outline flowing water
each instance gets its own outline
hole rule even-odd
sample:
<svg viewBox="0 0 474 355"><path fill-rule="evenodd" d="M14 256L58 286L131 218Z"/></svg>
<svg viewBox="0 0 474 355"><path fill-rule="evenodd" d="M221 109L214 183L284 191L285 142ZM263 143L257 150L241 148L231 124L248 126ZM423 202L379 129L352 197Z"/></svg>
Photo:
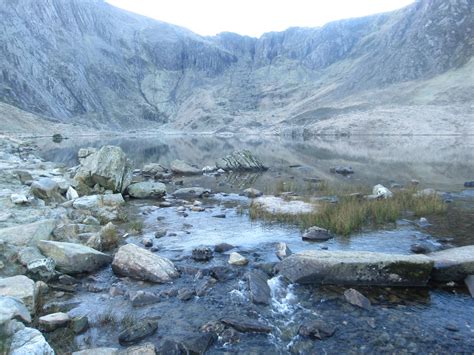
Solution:
<svg viewBox="0 0 474 355"><path fill-rule="evenodd" d="M435 285L425 288L357 288L374 304L371 310L358 309L344 301L344 288L333 286L318 287L289 284L277 275L268 281L272 297L270 306L255 305L250 302L245 273L256 266L267 271L276 263L275 246L276 242L286 242L293 252L310 249L362 250L409 254L412 243L425 241L435 249L474 244L474 192L463 187L463 182L474 179L473 143L462 137L353 137L298 140L267 137L161 136L140 138L134 137L81 138L55 144L45 140L37 140L43 157L70 166L77 164L76 153L81 146L121 145L137 169L150 162L168 166L173 159L181 159L200 167L213 164L218 158L235 150L249 149L271 168L268 172L257 174L210 176L183 178L183 185L210 188L217 193L201 200L206 211L181 214L175 207L158 208L159 200L130 200L126 208L131 218L142 220L144 224L143 233L129 235L126 241L139 244L143 237L153 237L156 230L165 228L169 234L153 241L158 254L170 258L181 270L182 276L170 285L155 285L116 277L109 268L82 280L82 287L69 301L74 303L73 315L88 315L92 326L89 331L75 338L75 344L82 347L103 346L118 346L117 337L122 326L130 319L145 317L159 318L159 331L147 339L159 347L165 337L181 341L195 336L203 324L226 317L250 319L272 327L271 334L242 333L234 336L223 336L209 349L209 353L329 353L405 352L430 353L474 352L474 301L461 284L450 287ZM247 210L250 200L238 194L243 188L254 187L271 194L283 188L309 193L313 179L323 179L333 184L367 186L381 183L389 187L391 183L406 184L414 179L419 180L421 188L430 187L446 192L443 198L450 202L447 215L430 219L431 226L420 227L417 221L401 220L380 230L365 230L347 237L338 236L326 242L315 244L302 241L298 227L250 220ZM299 326L306 321L321 319L337 328L335 334L326 340L309 340L298 335ZM126 295L111 295L110 288L127 292L138 290L161 293L161 302L134 308ZM190 258L193 248L216 245L225 242L237 247L223 254L215 253L210 262L198 263ZM230 251L237 251L250 260L248 267L229 267L227 262ZM186 302L172 295L182 288L208 290ZM330 173L329 168L339 165L353 167L355 173L348 178ZM212 276L220 280L208 288ZM226 218L214 218L219 214L225 214ZM170 191L178 187L169 184Z"/></svg>

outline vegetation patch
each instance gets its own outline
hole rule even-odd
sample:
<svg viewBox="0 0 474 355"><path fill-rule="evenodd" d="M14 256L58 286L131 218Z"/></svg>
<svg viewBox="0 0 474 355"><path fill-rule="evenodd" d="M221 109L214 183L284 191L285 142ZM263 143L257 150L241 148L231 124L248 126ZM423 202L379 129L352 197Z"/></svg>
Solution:
<svg viewBox="0 0 474 355"><path fill-rule="evenodd" d="M319 206L316 212L301 214L270 213L256 204L251 204L249 212L250 218L297 225L301 228L305 229L315 225L327 229L336 234L347 235L359 230L365 226L380 226L387 223L394 222L405 215L413 215L417 217L427 216L444 213L446 209L446 205L437 194L425 195L416 195L416 189L404 189L394 193L393 197L387 199L367 200L362 195L352 193L346 190L336 195L339 202L333 203L324 201L318 202ZM324 190L329 191L329 187Z"/></svg>

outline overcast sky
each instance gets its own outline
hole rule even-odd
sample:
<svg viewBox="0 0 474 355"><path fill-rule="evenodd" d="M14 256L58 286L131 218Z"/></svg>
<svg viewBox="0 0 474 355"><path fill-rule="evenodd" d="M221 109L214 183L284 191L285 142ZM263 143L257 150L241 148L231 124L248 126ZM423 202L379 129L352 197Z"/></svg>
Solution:
<svg viewBox="0 0 474 355"><path fill-rule="evenodd" d="M316 27L338 19L357 17L394 10L410 4L414 0L258 0L107 0L107 2L124 9L163 21L182 26L202 35L214 35L221 32L228 31L258 37L264 32L281 31L293 26L308 27Z"/></svg>

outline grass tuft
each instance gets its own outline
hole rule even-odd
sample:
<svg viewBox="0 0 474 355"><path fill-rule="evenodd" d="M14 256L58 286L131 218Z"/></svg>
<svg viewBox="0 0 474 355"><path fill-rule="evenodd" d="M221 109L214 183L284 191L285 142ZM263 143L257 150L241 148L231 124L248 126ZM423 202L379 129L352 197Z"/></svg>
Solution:
<svg viewBox="0 0 474 355"><path fill-rule="evenodd" d="M327 229L336 234L347 235L359 230L365 226L377 226L394 222L405 214L411 213L418 217L439 214L446 212L446 205L436 194L425 196L417 196L414 188L395 192L393 198L378 200L367 200L358 196L351 196L348 190L339 191L338 198L338 203L320 202L317 210L313 213L299 214L274 214L268 212L255 203L250 206L249 214L251 219L260 219L288 224L294 224L303 229L316 225ZM330 191L330 187L326 187L326 191Z"/></svg>

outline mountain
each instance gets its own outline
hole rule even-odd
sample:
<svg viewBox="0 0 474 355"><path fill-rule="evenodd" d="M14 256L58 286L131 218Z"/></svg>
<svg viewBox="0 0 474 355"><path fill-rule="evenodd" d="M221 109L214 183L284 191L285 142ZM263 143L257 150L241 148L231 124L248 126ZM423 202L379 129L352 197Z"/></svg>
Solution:
<svg viewBox="0 0 474 355"><path fill-rule="evenodd" d="M0 102L49 119L103 129L132 129L157 128L196 131L304 130L322 132L383 132L387 129L413 133L418 129L440 128L452 133L472 128L472 93L474 89L474 8L470 0L420 0L399 11L367 17L333 22L319 28L291 28L285 31L268 33L258 39L225 32L214 37L203 37L183 28L130 13L112 6L101 0L0 0Z"/></svg>

